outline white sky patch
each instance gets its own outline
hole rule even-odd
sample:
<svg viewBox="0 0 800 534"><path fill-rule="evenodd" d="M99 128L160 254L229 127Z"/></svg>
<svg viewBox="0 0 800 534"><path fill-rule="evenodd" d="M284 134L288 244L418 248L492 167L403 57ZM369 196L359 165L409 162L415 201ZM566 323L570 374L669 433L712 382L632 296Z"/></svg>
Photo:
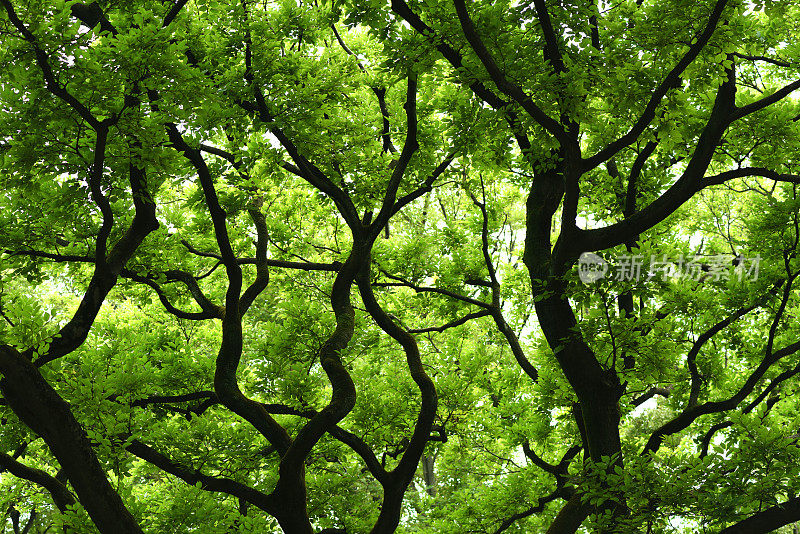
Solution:
<svg viewBox="0 0 800 534"><path fill-rule="evenodd" d="M629 417L638 417L643 414L650 411L654 410L656 407L658 402L655 396L654 396L637 406L630 412Z"/></svg>

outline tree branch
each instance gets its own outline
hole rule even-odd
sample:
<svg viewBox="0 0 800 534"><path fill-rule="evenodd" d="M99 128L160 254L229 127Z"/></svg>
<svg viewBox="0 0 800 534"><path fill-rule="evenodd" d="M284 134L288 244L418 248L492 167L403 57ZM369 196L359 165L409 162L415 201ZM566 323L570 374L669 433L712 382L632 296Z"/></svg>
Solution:
<svg viewBox="0 0 800 534"><path fill-rule="evenodd" d="M506 531L509 528L517 521L538 513L543 512L546 504L564 496L564 491L559 488L554 491L549 495L539 498L536 506L533 506L521 512L514 514L503 520L493 534L499 534Z"/></svg>
<svg viewBox="0 0 800 534"><path fill-rule="evenodd" d="M372 318L379 327L402 346L411 376L420 391L421 405L410 441L397 466L389 474L383 482L384 496L380 514L373 529L374 532L391 532L396 529L400 519L403 496L415 473L421 457L428 442L437 410L438 400L435 385L425 371L415 338L404 329L397 325L382 308L375 298L370 281L369 263L357 275L356 282L365 307Z"/></svg>
<svg viewBox="0 0 800 534"><path fill-rule="evenodd" d="M393 169L384 196L380 210L370 228L370 238L373 239L378 236L388 222L394 212L397 191L410 161L419 146L417 138L418 130L417 107L417 77L416 73L408 72L406 101L404 105L407 119L407 132L405 141L398 160Z"/></svg>
<svg viewBox="0 0 800 534"><path fill-rule="evenodd" d="M490 311L496 325L505 338L516 361L524 371L534 382L538 382L538 372L527 358L516 334L505 319L502 310L500 285L489 249L488 215L486 205L485 187L481 176L482 201L478 201L476 197L470 193L470 197L475 205L481 210L482 218L482 227L481 231L482 241L482 252L491 283L492 293L492 303Z"/></svg>
<svg viewBox="0 0 800 534"><path fill-rule="evenodd" d="M448 329L462 325L474 319L491 315L491 311L485 310L481 310L481 311L470 313L460 318L437 327L431 327L415 329L409 329L408 333L415 334L433 332L442 332Z"/></svg>
<svg viewBox="0 0 800 534"><path fill-rule="evenodd" d="M279 506L272 497L246 485L233 480L221 477L210 476L177 463L157 451L153 448L137 440L133 440L126 448L128 452L193 486L199 485L201 489L211 492L220 492L237 497L255 506L274 517L280 513Z"/></svg>
<svg viewBox="0 0 800 534"><path fill-rule="evenodd" d="M53 95L62 100L70 107L95 130L101 127L101 122L90 112L88 108L69 92L57 80L53 71L48 57L44 50L40 47L36 38L19 18L13 7L10 0L0 0L0 4L4 7L9 19L12 24L33 49L37 63L42 73L46 87Z"/></svg>
<svg viewBox="0 0 800 534"><path fill-rule="evenodd" d="M718 89L713 108L684 172L670 188L647 206L620 222L601 228L589 230L574 229L569 243L563 242L556 245L558 251L554 251L566 260L573 257L576 259L581 252L589 250L603 250L626 242L664 220L703 187L702 179L709 166L714 153L725 131L732 121L732 114L735 109L735 73L729 68L727 79ZM717 5L724 4L726 0L719 0ZM608 158L599 159L598 164Z"/></svg>
<svg viewBox="0 0 800 534"><path fill-rule="evenodd" d="M162 27L166 27L170 25L180 12L184 6L188 3L188 0L174 0L174 3L170 10L163 20Z"/></svg>
<svg viewBox="0 0 800 534"><path fill-rule="evenodd" d="M427 292L439 294L487 309L491 309L492 305L451 291L439 288L419 286L401 277L390 274L383 270L381 271L386 277L399 282L373 282L374 287L407 287L417 292Z"/></svg>
<svg viewBox="0 0 800 534"><path fill-rule="evenodd" d="M720 401L710 401L686 409L677 416L663 425L651 434L642 454L655 453L660 447L664 437L681 431L687 428L698 418L705 415L727 411L735 408L749 395L771 365L775 363L784 357L800 351L800 342L796 342L772 353L772 355L764 358L759 366L754 370L736 393L727 399Z"/></svg>
<svg viewBox="0 0 800 534"><path fill-rule="evenodd" d="M744 167L727 171L712 176L704 177L698 187L698 190L715 185L719 185L733 179L747 177L757 176L780 182L800 183L800 175L786 174L781 173L762 167Z"/></svg>
<svg viewBox="0 0 800 534"><path fill-rule="evenodd" d="M375 86L370 86L378 101L383 123L383 130L381 134L384 152L396 153L397 150L392 143L389 118L390 116L385 98L386 92L386 88ZM348 47L337 30L335 24L331 24L331 29L337 41L346 54L357 58L356 54ZM357 64L362 73L367 73L366 69L358 58Z"/></svg>
<svg viewBox="0 0 800 534"><path fill-rule="evenodd" d="M464 34L467 40L493 81L502 92L515 101L540 125L552 135L563 145L569 145L573 142L562 126L554 119L546 114L519 86L507 79L480 38L466 10L465 0L452 0ZM557 59L554 64L558 63Z"/></svg>
<svg viewBox="0 0 800 534"><path fill-rule="evenodd" d="M40 366L68 354L81 345L88 335L90 329L106 297L116 283L117 279L127 262L134 254L146 237L159 226L155 211L155 204L148 190L145 171L132 163L129 166L129 180L135 212L133 220L125 232L108 253L102 266L95 265L95 270L78 308L71 319L54 337L50 343L46 353L37 358L36 365ZM34 349L29 349L28 353L32 354Z"/></svg>
<svg viewBox="0 0 800 534"><path fill-rule="evenodd" d="M248 212L256 228L256 254L255 258L256 272L255 280L251 284L244 292L239 303L240 313L244 315L258 296L267 286L269 282L269 273L268 264L266 260L268 240L268 233L266 219L260 208L262 203L261 198L256 202L256 206L248 210Z"/></svg>
<svg viewBox="0 0 800 534"><path fill-rule="evenodd" d="M792 65L788 62L763 56L759 56L743 54L736 52L735 51L732 55L738 58L747 60L752 61L760 61L770 63L782 67L786 68L790 68Z"/></svg>
<svg viewBox="0 0 800 534"><path fill-rule="evenodd" d="M702 380L696 364L696 358L702 348L711 338L731 324L753 310L763 305L765 299L769 297L770 292L751 306L741 308L724 319L718 322L698 337L687 354L687 366L689 369L691 377L691 385L689 397L687 403L687 408L691 408L697 404Z"/></svg>
<svg viewBox="0 0 800 534"><path fill-rule="evenodd" d="M764 97L750 104L738 108L734 113L734 120L737 120L767 107L781 100L800 88L800 79L799 79L783 87L771 95Z"/></svg>
<svg viewBox="0 0 800 534"><path fill-rule="evenodd" d="M18 461L11 456L4 453L0 452L0 468L7 471L17 477L27 480L44 488L51 494L53 501L59 510L63 513L69 505L74 505L76 501L74 497L65 485L44 471L30 467Z"/></svg>
<svg viewBox="0 0 800 534"><path fill-rule="evenodd" d="M631 402L634 406L638 406L642 404L648 400L656 395L660 395L666 398L671 394L672 387L662 387L653 386L649 390L638 397L634 398Z"/></svg>
<svg viewBox="0 0 800 534"><path fill-rule="evenodd" d="M767 534L776 530L781 527L800 520L800 497L795 497L783 503L771 507L765 510L760 511L747 518L721 530L718 534Z"/></svg>
<svg viewBox="0 0 800 534"><path fill-rule="evenodd" d="M641 115L628 132L602 149L593 156L583 159L583 168L587 170L592 169L612 157L622 149L634 142L644 131L647 126L653 121L656 115L656 111L661 101L670 89L680 87L681 82L680 77L683 72L697 57L709 41L721 19L724 10L727 4L727 0L717 0L703 31L689 49L653 92Z"/></svg>

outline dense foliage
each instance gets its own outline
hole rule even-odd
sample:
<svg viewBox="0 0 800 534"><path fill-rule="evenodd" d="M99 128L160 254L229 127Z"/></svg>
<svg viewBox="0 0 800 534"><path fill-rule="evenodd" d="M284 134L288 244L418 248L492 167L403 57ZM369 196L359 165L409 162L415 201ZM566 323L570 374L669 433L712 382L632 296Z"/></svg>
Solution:
<svg viewBox="0 0 800 534"><path fill-rule="evenodd" d="M203 533L689 532L766 533L800 522L798 279L800 126L800 7L790 0L451 1L196 0L0 0L0 500L4 532Z"/></svg>

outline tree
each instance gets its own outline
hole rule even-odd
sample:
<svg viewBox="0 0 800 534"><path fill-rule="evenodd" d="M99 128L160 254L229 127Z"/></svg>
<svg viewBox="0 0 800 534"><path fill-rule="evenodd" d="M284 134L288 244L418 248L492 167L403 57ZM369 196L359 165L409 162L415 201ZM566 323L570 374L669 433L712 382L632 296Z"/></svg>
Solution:
<svg viewBox="0 0 800 534"><path fill-rule="evenodd" d="M792 39L799 10L788 2L648 2L419 3L409 2L137 2L130 4L1 0L4 73L0 83L2 342L0 365L3 419L1 467L8 473L6 507L14 529L115 532L526 532L632 532L711 528L727 532L767 532L800 520L797 494L796 353L798 206L796 192L798 53ZM589 253L603 253L617 274L587 285L578 279ZM639 261L664 270L637 277Z"/></svg>

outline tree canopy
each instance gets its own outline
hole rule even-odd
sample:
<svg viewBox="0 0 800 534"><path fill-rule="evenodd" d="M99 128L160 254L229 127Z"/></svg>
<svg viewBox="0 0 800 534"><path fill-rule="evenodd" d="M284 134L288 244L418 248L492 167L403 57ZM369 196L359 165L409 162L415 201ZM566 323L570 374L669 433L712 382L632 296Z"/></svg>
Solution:
<svg viewBox="0 0 800 534"><path fill-rule="evenodd" d="M790 0L451 1L407 0L129 0L0 0L0 504L4 532L190 533L328 533L673 532L768 533L800 521L800 427L798 423L800 182L800 7Z"/></svg>

